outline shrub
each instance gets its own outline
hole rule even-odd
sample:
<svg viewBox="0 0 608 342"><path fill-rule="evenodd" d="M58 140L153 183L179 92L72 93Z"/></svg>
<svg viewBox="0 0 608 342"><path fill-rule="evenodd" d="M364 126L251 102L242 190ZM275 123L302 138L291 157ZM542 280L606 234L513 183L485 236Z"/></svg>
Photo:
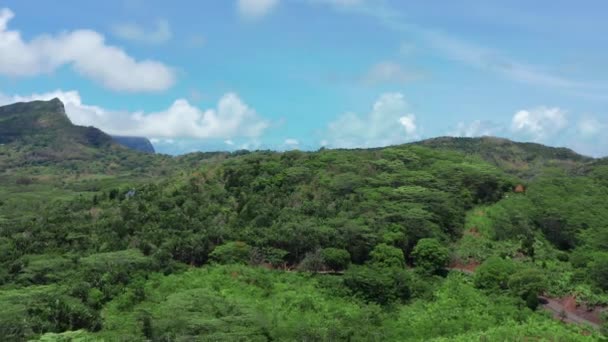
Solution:
<svg viewBox="0 0 608 342"><path fill-rule="evenodd" d="M323 263L330 269L336 271L343 270L347 268L350 263L350 256L349 252L343 249L331 248L326 248L321 251L321 254L323 259Z"/></svg>
<svg viewBox="0 0 608 342"><path fill-rule="evenodd" d="M385 305L395 301L405 301L409 299L411 295L411 289L412 277L405 269L394 267L390 268L374 266L362 266L354 265L346 271L343 277L344 284L353 294L367 301Z"/></svg>
<svg viewBox="0 0 608 342"><path fill-rule="evenodd" d="M447 248L443 247L437 239L431 238L425 238L418 241L412 253L415 265L427 272L432 274L446 267L449 261L449 252Z"/></svg>
<svg viewBox="0 0 608 342"><path fill-rule="evenodd" d="M315 250L317 251L307 253L305 257L298 266L298 269L305 271L314 272L322 271L325 267L325 266L322 254L320 250Z"/></svg>
<svg viewBox="0 0 608 342"><path fill-rule="evenodd" d="M392 267L403 268L405 265L405 260L404 255L402 250L398 248L382 243L374 247L370 254L371 258L370 263L375 266L382 267Z"/></svg>
<svg viewBox="0 0 608 342"><path fill-rule="evenodd" d="M209 256L212 261L222 264L233 264L237 263L246 264L249 260L251 249L251 247L245 243L240 241L230 242L218 246L211 252Z"/></svg>
<svg viewBox="0 0 608 342"><path fill-rule="evenodd" d="M509 277L516 271L516 266L512 261L503 259L498 257L490 257L476 269L474 280L475 285L480 288L494 290L504 289L503 290L508 289L508 285Z"/></svg>

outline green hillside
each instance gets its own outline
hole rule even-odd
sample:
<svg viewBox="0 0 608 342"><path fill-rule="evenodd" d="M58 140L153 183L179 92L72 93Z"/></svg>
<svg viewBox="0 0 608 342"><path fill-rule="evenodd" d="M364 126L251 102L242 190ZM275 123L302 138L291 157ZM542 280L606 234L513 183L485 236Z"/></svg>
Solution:
<svg viewBox="0 0 608 342"><path fill-rule="evenodd" d="M418 143L374 149L271 152L197 153L176 157L139 153L115 145L111 140L97 145L86 139L85 128L74 128L61 117L57 101L3 107L1 117L17 123L18 113L27 113L29 122L52 122L50 130L23 129L4 144L4 166L0 181L0 341L364 341L600 341L606 331L601 312L608 301L608 169L604 160L594 160L568 150L488 138L475 139L441 138ZM45 136L54 157L38 162L24 161L41 148L33 146L36 136ZM69 140L76 146L72 156L53 149ZM580 307L563 305L564 313L549 310L574 297Z"/></svg>
<svg viewBox="0 0 608 342"><path fill-rule="evenodd" d="M593 161L593 159L579 154L569 149L550 147L535 143L524 143L511 141L507 139L492 137L470 138L440 137L413 143L433 148L459 151L468 154L474 154L510 173L516 174L527 179L539 175L546 167L555 167L575 172L583 165Z"/></svg>

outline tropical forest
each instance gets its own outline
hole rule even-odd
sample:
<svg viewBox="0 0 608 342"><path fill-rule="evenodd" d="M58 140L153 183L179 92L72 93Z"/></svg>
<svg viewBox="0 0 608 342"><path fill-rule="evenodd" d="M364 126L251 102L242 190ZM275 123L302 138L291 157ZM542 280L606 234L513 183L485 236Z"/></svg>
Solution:
<svg viewBox="0 0 608 342"><path fill-rule="evenodd" d="M604 308L608 301L608 161L581 156L570 150L495 138L437 138L409 144L369 149L320 149L316 151L238 151L226 153L192 153L175 157L148 153L123 145L96 128L75 126L67 118L60 100L11 104L0 108L2 135L0 189L0 340L7 341L538 341L576 341L601 340L608 327Z"/></svg>

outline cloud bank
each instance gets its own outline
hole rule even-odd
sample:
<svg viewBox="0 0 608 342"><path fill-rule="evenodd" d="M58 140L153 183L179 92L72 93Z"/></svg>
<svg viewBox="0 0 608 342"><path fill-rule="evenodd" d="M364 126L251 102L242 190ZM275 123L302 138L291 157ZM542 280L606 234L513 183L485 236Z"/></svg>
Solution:
<svg viewBox="0 0 608 342"><path fill-rule="evenodd" d="M419 138L415 114L408 113L408 105L402 93L385 93L380 96L373 106L371 112L366 115L359 115L355 113L346 113L340 116L334 121L329 123L323 145L330 147L347 148L384 146L402 143Z"/></svg>
<svg viewBox="0 0 608 342"><path fill-rule="evenodd" d="M16 77L28 77L50 73L64 66L69 66L79 74L111 90L129 92L155 92L169 89L175 82L175 73L171 68L160 62L149 60L136 60L119 47L108 45L103 35L91 30L79 30L63 32L55 35L45 34L36 37L29 41L23 40L19 31L9 30L8 25L14 14L10 9L4 8L0 10L0 75Z"/></svg>

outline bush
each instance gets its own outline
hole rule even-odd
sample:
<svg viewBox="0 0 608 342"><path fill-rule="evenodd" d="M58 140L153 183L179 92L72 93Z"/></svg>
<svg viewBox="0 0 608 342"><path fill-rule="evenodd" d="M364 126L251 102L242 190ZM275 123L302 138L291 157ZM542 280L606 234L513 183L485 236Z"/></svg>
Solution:
<svg viewBox="0 0 608 342"><path fill-rule="evenodd" d="M326 248L321 251L322 259L323 257L323 262L330 270L338 271L346 269L350 263L350 256L349 252L343 249L331 248Z"/></svg>
<svg viewBox="0 0 608 342"><path fill-rule="evenodd" d="M385 305L395 301L407 301L411 296L411 292L412 277L406 270L396 267L391 268L374 266L362 266L354 265L346 271L343 277L344 284L353 294L367 301Z"/></svg>
<svg viewBox="0 0 608 342"><path fill-rule="evenodd" d="M508 286L511 292L526 301L528 307L534 311L538 305L538 296L546 287L545 275L540 271L536 269L524 269L519 271L518 271L510 276L508 282Z"/></svg>
<svg viewBox="0 0 608 342"><path fill-rule="evenodd" d="M321 271L325 269L324 259L320 250L315 250L317 251L307 253L305 257L298 266L298 269L303 270L301 271L317 272Z"/></svg>
<svg viewBox="0 0 608 342"><path fill-rule="evenodd" d="M371 258L370 263L378 267L390 267L403 268L405 265L405 260L404 255L402 250L398 248L382 243L374 247L370 254Z"/></svg>
<svg viewBox="0 0 608 342"><path fill-rule="evenodd" d="M590 279L599 287L604 290L608 290L608 253L594 253L592 261L588 264L589 275Z"/></svg>
<svg viewBox="0 0 608 342"><path fill-rule="evenodd" d="M512 261L503 259L498 257L490 257L476 269L474 279L475 286L485 289L494 290L504 290L508 289L509 278L516 270L516 266Z"/></svg>
<svg viewBox="0 0 608 342"><path fill-rule="evenodd" d="M234 242L229 242L219 246L215 247L209 256L212 261L222 264L237 264L239 263L244 264L248 263L251 251L251 247L245 243L240 241Z"/></svg>
<svg viewBox="0 0 608 342"><path fill-rule="evenodd" d="M418 241L412 253L413 259L416 266L431 274L436 272L446 267L449 261L449 252L447 248L443 247L437 239L431 238L425 238Z"/></svg>

